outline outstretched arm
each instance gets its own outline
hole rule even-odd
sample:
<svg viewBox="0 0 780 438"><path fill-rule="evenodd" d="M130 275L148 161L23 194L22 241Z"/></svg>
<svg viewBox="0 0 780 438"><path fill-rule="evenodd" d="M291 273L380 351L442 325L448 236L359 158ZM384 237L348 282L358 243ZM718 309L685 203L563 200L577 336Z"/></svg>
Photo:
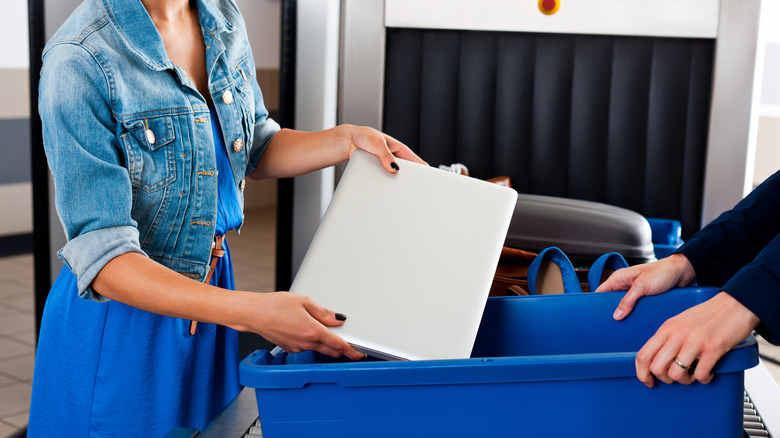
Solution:
<svg viewBox="0 0 780 438"><path fill-rule="evenodd" d="M365 356L326 328L343 324L332 311L321 307L306 297L287 292L261 293L225 290L187 278L174 272L141 254L127 253L114 258L103 267L92 283L92 288L100 295L149 312L174 317L224 325L240 331L251 331L293 353L305 350L313 350L334 357L345 355L352 359L360 359Z"/></svg>
<svg viewBox="0 0 780 438"><path fill-rule="evenodd" d="M390 172L398 172L398 165L394 157L425 164L418 156L402 143L389 136L371 128L348 125L340 125L330 129L314 132L307 132L284 129L275 134L250 177L255 179L266 178L279 178L297 176L347 161L356 149L362 149L378 157L385 169Z"/></svg>

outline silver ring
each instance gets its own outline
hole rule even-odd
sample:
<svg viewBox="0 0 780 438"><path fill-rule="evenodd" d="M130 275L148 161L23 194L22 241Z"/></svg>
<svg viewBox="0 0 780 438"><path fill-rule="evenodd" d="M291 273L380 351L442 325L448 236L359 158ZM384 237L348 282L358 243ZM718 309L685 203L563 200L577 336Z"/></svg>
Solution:
<svg viewBox="0 0 780 438"><path fill-rule="evenodd" d="M675 357L674 361L676 364L685 370L688 370L689 368L689 366L687 366L682 363L676 358Z"/></svg>

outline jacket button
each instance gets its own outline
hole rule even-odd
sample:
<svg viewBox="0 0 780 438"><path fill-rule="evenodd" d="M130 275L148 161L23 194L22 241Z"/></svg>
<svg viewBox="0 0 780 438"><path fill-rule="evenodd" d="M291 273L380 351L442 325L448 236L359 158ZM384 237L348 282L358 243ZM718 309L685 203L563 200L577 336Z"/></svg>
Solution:
<svg viewBox="0 0 780 438"><path fill-rule="evenodd" d="M243 149L244 143L243 145L243 140L239 138L233 143L233 149L235 152L239 152Z"/></svg>
<svg viewBox="0 0 780 438"><path fill-rule="evenodd" d="M243 192L245 188L246 184L246 182L244 178L240 183L239 186L240 191Z"/></svg>
<svg viewBox="0 0 780 438"><path fill-rule="evenodd" d="M225 104L231 104L234 100L232 92L229 90L225 90L222 95L222 99Z"/></svg>
<svg viewBox="0 0 780 438"><path fill-rule="evenodd" d="M150 145L152 145L155 143L156 139L153 131L152 130L147 128L145 132L147 140Z"/></svg>

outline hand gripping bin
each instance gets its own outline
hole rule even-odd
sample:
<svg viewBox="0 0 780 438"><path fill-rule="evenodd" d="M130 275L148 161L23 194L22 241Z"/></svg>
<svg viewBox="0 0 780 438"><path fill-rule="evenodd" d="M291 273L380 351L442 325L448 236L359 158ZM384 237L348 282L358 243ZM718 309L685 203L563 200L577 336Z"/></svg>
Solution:
<svg viewBox="0 0 780 438"><path fill-rule="evenodd" d="M635 354L664 320L713 296L718 290L688 288L641 299L631 316L619 323L611 317L623 293L576 294L489 298L471 359L399 362L372 361L342 362L309 352L274 359L266 350L258 350L241 362L240 375L242 385L255 388L264 437L456 437L545 436L608 437L742 437L743 371L758 364L757 344L751 336L724 356L715 369L715 377L709 385L658 384L648 389L635 377Z"/></svg>

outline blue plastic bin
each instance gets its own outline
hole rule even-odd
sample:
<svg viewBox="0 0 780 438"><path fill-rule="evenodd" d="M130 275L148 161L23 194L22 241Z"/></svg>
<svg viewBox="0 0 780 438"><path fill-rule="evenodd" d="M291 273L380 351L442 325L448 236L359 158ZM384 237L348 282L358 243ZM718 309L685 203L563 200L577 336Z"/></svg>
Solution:
<svg viewBox="0 0 780 438"><path fill-rule="evenodd" d="M677 220L657 218L646 218L651 227L652 239L655 255L658 260L669 256L684 243L681 237L681 223Z"/></svg>
<svg viewBox="0 0 780 438"><path fill-rule="evenodd" d="M751 337L723 357L715 369L716 377L707 385L658 384L648 389L635 376L634 355L665 319L714 295L717 289L681 289L642 299L628 319L617 323L611 316L623 293L577 294L489 298L471 359L403 362L366 361L360 362L341 362L310 352L275 358L263 349L244 359L239 370L242 385L255 388L264 437L530 437L553 436L588 437L742 437L743 370L758 364L757 342Z"/></svg>

